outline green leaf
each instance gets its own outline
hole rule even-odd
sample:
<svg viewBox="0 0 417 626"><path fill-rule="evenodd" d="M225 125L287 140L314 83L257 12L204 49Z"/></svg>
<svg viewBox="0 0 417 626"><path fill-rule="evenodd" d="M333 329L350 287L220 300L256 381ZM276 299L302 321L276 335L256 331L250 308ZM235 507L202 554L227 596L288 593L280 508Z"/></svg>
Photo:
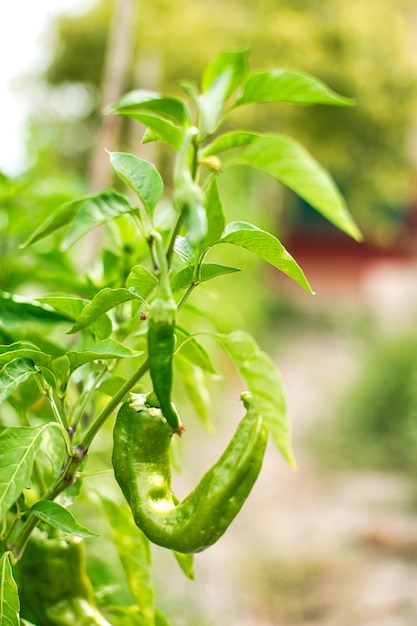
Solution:
<svg viewBox="0 0 417 626"><path fill-rule="evenodd" d="M129 113L130 118L143 124L146 126L146 130L142 139L142 144L144 144L156 141L165 143L169 145L177 151L180 149L184 135L183 129L166 120L153 116L145 114L135 113L136 114Z"/></svg>
<svg viewBox="0 0 417 626"><path fill-rule="evenodd" d="M213 149L224 150L235 147L242 147L246 141L246 146L237 156L233 156L228 160L222 160L223 168L238 165L250 166L261 170L269 174L288 187L305 200L338 228L358 241L362 238L361 234L346 207L345 202L329 173L295 140L283 135L264 135L236 132L223 136L222 140L213 143L209 150L210 155Z"/></svg>
<svg viewBox="0 0 417 626"><path fill-rule="evenodd" d="M197 106L201 115L201 123L203 134L210 134L215 131L221 120L221 115L224 103L230 95L242 81L247 73L248 63L248 56L247 51L223 52L207 67L204 73L202 83L202 94L197 96L196 101Z"/></svg>
<svg viewBox="0 0 417 626"><path fill-rule="evenodd" d="M48 218L37 228L31 234L20 246L21 248L25 248L34 243L42 239L70 223L76 214L77 211L86 200L86 198L82 198L66 203Z"/></svg>
<svg viewBox="0 0 417 626"><path fill-rule="evenodd" d="M40 298L37 298L37 300L48 305L54 309L68 316L73 321L77 320L81 314L83 310L89 303L87 299L65 296L45 296ZM112 331L112 323L110 319L107 315L103 314L91 325L91 330L98 338L103 339L108 337Z"/></svg>
<svg viewBox="0 0 417 626"><path fill-rule="evenodd" d="M61 247L64 250L68 249L75 241L95 227L119 216L133 211L134 210L130 205L127 198L113 191L104 191L95 195L87 196L65 204L54 213L37 228L21 246L23 248L28 246L44 238L59 229L65 226L69 226Z"/></svg>
<svg viewBox="0 0 417 626"><path fill-rule="evenodd" d="M211 411L211 395L207 387L206 378L201 368L195 366L185 359L179 354L175 362L179 372L181 382L198 418L210 433L214 430L210 415Z"/></svg>
<svg viewBox="0 0 417 626"><path fill-rule="evenodd" d="M43 296L36 299L37 301L47 305L57 311L64 314L67 319L74 320L78 318L83 308L88 303L87 299L69 296Z"/></svg>
<svg viewBox="0 0 417 626"><path fill-rule="evenodd" d="M18 591L16 583L14 579L10 559L10 552L6 552L1 556L0 567L0 624L3 626L19 626L20 622L19 616L20 606Z"/></svg>
<svg viewBox="0 0 417 626"><path fill-rule="evenodd" d="M108 374L99 385L96 389L102 393L110 396L114 396L126 382L126 378L116 375Z"/></svg>
<svg viewBox="0 0 417 626"><path fill-rule="evenodd" d="M68 250L77 240L97 226L102 225L119 217L133 212L138 209L132 207L128 199L122 195L112 191L103 191L94 196L87 198L79 207L66 232L61 244L61 249L64 251Z"/></svg>
<svg viewBox="0 0 417 626"><path fill-rule="evenodd" d="M175 331L179 348L175 350L194 365L211 374L216 375L218 374L207 352L202 345L183 328L176 326Z"/></svg>
<svg viewBox="0 0 417 626"><path fill-rule="evenodd" d="M144 300L132 290L124 288L112 289L106 287L98 292L94 297L92 301L86 304L73 327L68 332L69 334L77 332L89 326L95 322L105 313L115 307L128 301L135 300Z"/></svg>
<svg viewBox="0 0 417 626"><path fill-rule="evenodd" d="M199 279L198 277L198 282L205 282L220 276L241 271L242 270L236 268L217 264L207 263L201 265ZM186 267L174 274L171 279L171 286L173 293L190 286L194 279L194 272L192 267Z"/></svg>
<svg viewBox="0 0 417 626"><path fill-rule="evenodd" d="M47 305L43 305L36 301L19 296L13 295L0 291L0 325L9 330L16 327L21 329L22 325L31 323L54 324L62 322L66 322L70 319L68 315L55 312Z"/></svg>
<svg viewBox="0 0 417 626"><path fill-rule="evenodd" d="M49 368L52 372L52 357L39 350L35 345L28 342L17 342L6 346L2 345L0 347L0 368L5 365L18 358L26 359L30 359L36 366Z"/></svg>
<svg viewBox="0 0 417 626"><path fill-rule="evenodd" d="M202 79L202 89L203 93L208 91L212 88L214 84L222 75L227 74L228 78L228 87L226 91L226 98L242 83L246 76L248 71L248 60L249 52L245 49L239 49L241 50L227 51L222 52L209 63L205 68Z"/></svg>
<svg viewBox="0 0 417 626"><path fill-rule="evenodd" d="M269 356L261 350L253 338L245 332L237 330L228 335L216 334L215 337L221 346L226 350L233 362L239 374L252 394L255 408L259 411L278 448L291 467L295 469L295 461L292 452L290 430L286 412L286 402L280 375L275 365Z"/></svg>
<svg viewBox="0 0 417 626"><path fill-rule="evenodd" d="M116 113L123 114L129 117L133 114L140 113L145 113L167 119L181 126L186 126L191 124L189 113L183 101L171 96L164 96L152 91L144 90L135 90L128 93L116 102L110 109L111 112Z"/></svg>
<svg viewBox="0 0 417 626"><path fill-rule="evenodd" d="M35 373L38 370L30 359L21 358L17 358L5 365L0 372L0 403L4 402L18 387L22 383Z"/></svg>
<svg viewBox="0 0 417 626"><path fill-rule="evenodd" d="M200 249L204 250L208 248L219 239L225 227L226 222L222 204L219 194L217 181L214 179L206 193L205 203L207 218L207 233L200 245Z"/></svg>
<svg viewBox="0 0 417 626"><path fill-rule="evenodd" d="M158 281L155 275L141 265L136 265L131 270L126 281L126 286L128 289L133 288L138 295L145 299L153 290L158 285Z"/></svg>
<svg viewBox="0 0 417 626"><path fill-rule="evenodd" d="M61 473L63 460L66 454L66 447L62 432L57 428L46 428L42 435L42 441L41 452L37 455L36 459L42 469L44 480L48 483L54 480ZM67 488L64 493L60 495L60 499L67 498L69 490L81 483L80 479Z"/></svg>
<svg viewBox="0 0 417 626"><path fill-rule="evenodd" d="M243 85L234 107L250 103L271 102L285 102L303 105L320 104L342 106L351 106L355 104L353 100L339 95L315 77L301 72L288 69L277 69L273 70L254 72L249 75Z"/></svg>
<svg viewBox="0 0 417 626"><path fill-rule="evenodd" d="M174 249L183 262L191 266L195 265L196 259L196 255L194 250L185 237L181 236L177 236L175 240Z"/></svg>
<svg viewBox="0 0 417 626"><path fill-rule="evenodd" d="M206 146L202 152L203 157L214 155L234 148L245 147L256 141L258 138L264 136L250 131L235 131L222 134L215 138L211 143Z"/></svg>
<svg viewBox="0 0 417 626"><path fill-rule="evenodd" d="M119 506L112 501L101 497L102 504L111 526L113 540L126 576L129 587L133 597L141 609L144 626L155 626L155 596L151 570L151 554L149 541L134 522L130 510L125 507Z"/></svg>
<svg viewBox="0 0 417 626"><path fill-rule="evenodd" d="M130 358L140 356L143 352L133 351L115 340L111 339L107 339L95 344L90 349L82 351L71 351L67 352L66 356L69 362L71 372L86 363L99 360L108 359Z"/></svg>
<svg viewBox="0 0 417 626"><path fill-rule="evenodd" d="M236 221L228 224L223 234L219 243L230 243L244 248L256 254L291 278L310 293L313 293L309 284L302 270L278 239L269 233L262 230L247 222Z"/></svg>
<svg viewBox="0 0 417 626"><path fill-rule="evenodd" d="M207 233L207 217L204 205L198 201L193 201L185 204L182 212L186 233L186 238L192 247L197 248L205 237Z"/></svg>
<svg viewBox="0 0 417 626"><path fill-rule="evenodd" d="M155 626L171 626L171 623L159 609L156 609L155 616Z"/></svg>
<svg viewBox="0 0 417 626"><path fill-rule="evenodd" d="M109 152L111 165L121 180L127 184L137 195L143 204L148 213L152 216L155 206L162 196L164 187L162 178L155 166L149 162L130 154L119 152Z"/></svg>
<svg viewBox="0 0 417 626"><path fill-rule="evenodd" d="M41 426L36 428L22 427L16 428L8 427L0 432L0 518L2 518L17 499L23 490L30 482L34 460L40 446L42 433L46 426Z"/></svg>
<svg viewBox="0 0 417 626"><path fill-rule="evenodd" d="M79 524L72 514L66 509L57 503L55 502L42 500L35 503L30 510L40 519L66 534L84 537L93 537L100 536L96 533L91 531Z"/></svg>

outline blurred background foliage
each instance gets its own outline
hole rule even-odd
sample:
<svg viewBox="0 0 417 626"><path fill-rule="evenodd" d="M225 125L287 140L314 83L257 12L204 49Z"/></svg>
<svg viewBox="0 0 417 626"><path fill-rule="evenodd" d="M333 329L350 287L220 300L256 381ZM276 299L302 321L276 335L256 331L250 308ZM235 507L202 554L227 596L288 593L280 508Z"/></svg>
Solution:
<svg viewBox="0 0 417 626"><path fill-rule="evenodd" d="M344 393L333 410L337 418L324 412L325 427L321 428L318 422L311 433L311 444L322 467L334 470L346 470L347 468L389 470L414 476L417 466L416 450L417 442L417 337L415 333L407 333L394 336L388 336L375 332L373 338L362 347L360 362L357 373L349 383Z"/></svg>
<svg viewBox="0 0 417 626"><path fill-rule="evenodd" d="M377 4L353 0L347 3L342 0L304 0L277 2L269 0L238 2L180 0L174 3L163 0L132 3L132 21L135 25L134 48L130 65L125 74L123 89L149 88L164 92L179 93L178 84L183 79L197 80L208 60L224 48L247 47L251 50L251 69L266 67L294 67L316 75L340 92L356 99L358 106L349 110L325 106L315 107L263 106L244 108L235 115L240 125L247 123L261 131L285 131L297 137L334 176L346 197L351 210L368 237L384 242L392 240L401 221L401 214L413 200L413 158L417 103L415 36L417 20L414 0L382 0ZM32 157L39 167L51 168L51 163L85 175L100 128L98 113L108 102L102 102L100 97L107 42L115 5L111 0L99 0L89 12L77 17L58 18L54 56L41 81L42 87L34 100L29 139ZM124 134L122 149L138 149L137 143L132 147L132 133Z"/></svg>

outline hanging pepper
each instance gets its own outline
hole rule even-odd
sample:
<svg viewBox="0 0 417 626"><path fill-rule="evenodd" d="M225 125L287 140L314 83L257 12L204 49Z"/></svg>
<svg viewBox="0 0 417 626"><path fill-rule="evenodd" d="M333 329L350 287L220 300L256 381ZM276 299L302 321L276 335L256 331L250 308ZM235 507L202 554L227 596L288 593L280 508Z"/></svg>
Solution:
<svg viewBox="0 0 417 626"><path fill-rule="evenodd" d="M171 393L173 381L173 353L175 345L175 327L177 306L171 290L168 274L168 266L161 236L155 232L152 236L155 246L160 273L158 296L151 304L149 316L148 344L149 360L149 370L155 394L162 412L167 421L172 428L179 431L181 427L179 416L171 400Z"/></svg>
<svg viewBox="0 0 417 626"><path fill-rule="evenodd" d="M124 403L118 412L114 432L113 465L116 478L132 511L135 522L150 540L156 544L183 553L191 553L203 551L218 540L239 512L259 475L267 442L267 431L260 416L253 407L250 395L245 393L243 400L247 411L228 446L217 462L203 477L198 485L185 499L178 503L172 492L170 447L173 434L172 427L162 418L158 409L148 409L144 404L140 411L132 407L130 402Z"/></svg>
<svg viewBox="0 0 417 626"><path fill-rule="evenodd" d="M23 617L34 622L39 626L112 626L99 612L95 605L92 587L85 570L85 555L83 539L76 537L69 537L48 539L46 535L35 529L19 562L19 586Z"/></svg>

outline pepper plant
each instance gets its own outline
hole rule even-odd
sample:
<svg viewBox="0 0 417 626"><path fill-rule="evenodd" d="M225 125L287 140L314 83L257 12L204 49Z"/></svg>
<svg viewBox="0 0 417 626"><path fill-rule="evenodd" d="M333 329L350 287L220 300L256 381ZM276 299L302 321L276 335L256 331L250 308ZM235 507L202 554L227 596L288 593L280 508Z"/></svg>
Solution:
<svg viewBox="0 0 417 626"><path fill-rule="evenodd" d="M205 69L200 86L184 83L185 99L142 90L131 91L111 107L110 113L125 116L146 126L142 142L164 142L175 156L172 172L162 176L152 163L125 152L109 152L110 162L123 191L105 190L65 203L34 229L21 247L34 246L45 238L56 237L63 255L98 226L109 230L111 246L104 246L92 268L79 278L79 289L59 291L59 276L54 291L32 297L0 293L0 374L1 422L0 440L1 582L0 605L1 623L38 625L95 624L158 626L170 623L156 607L150 567L151 542L173 551L186 576L193 577L193 553L204 550L218 540L237 515L260 472L268 434L290 466L295 467L281 381L273 361L247 332L238 328L227 334L192 324L193 295L201 284L240 270L216 261L216 250L227 244L247 249L287 275L308 292L312 290L301 268L275 236L242 219L227 223L218 181L228 169L242 165L263 171L298 194L337 227L356 239L361 237L332 178L297 141L283 134L264 134L251 130L224 130L227 119L237 108L262 102L348 106L353 103L308 74L288 69L249 71L247 50L220 53ZM207 380L216 373L210 346L218 344L232 361L242 380L243 418L225 451L185 500L177 501L171 487L171 450L173 439L178 447L194 426L181 409L183 402L175 382L182 381L197 415L206 419ZM81 496L104 513L126 578L121 584L130 590L129 602L97 605L86 572L84 540L101 540L67 509ZM87 481L89 460L99 434L114 425L113 451L104 462L114 474L112 497Z"/></svg>

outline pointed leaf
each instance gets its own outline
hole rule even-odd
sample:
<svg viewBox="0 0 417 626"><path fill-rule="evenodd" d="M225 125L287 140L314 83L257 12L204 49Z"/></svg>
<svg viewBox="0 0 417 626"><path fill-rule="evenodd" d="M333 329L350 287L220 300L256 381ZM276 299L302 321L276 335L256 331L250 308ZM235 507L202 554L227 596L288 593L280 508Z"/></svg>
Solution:
<svg viewBox="0 0 417 626"><path fill-rule="evenodd" d="M260 413L278 448L291 467L295 468L295 461L292 452L290 430L286 412L286 403L281 378L276 366L267 354L261 350L253 338L244 331L234 331L228 335L216 334L215 337L221 346L226 350L233 362L239 374L253 395L254 406Z"/></svg>
<svg viewBox="0 0 417 626"><path fill-rule="evenodd" d="M183 140L184 132L182 128L168 121L155 116L138 113L128 113L129 118L139 122L147 127L142 139L142 144L144 144L156 141L165 143L171 146L175 150L179 150Z"/></svg>
<svg viewBox="0 0 417 626"><path fill-rule="evenodd" d="M346 207L345 202L329 173L296 141L289 137L282 135L258 135L254 134L250 144L237 156L232 158L227 162L223 161L223 167L229 167L233 165L245 165L254 167L267 173L288 187L305 200L338 228L357 240L361 240L361 234Z"/></svg>
<svg viewBox="0 0 417 626"><path fill-rule="evenodd" d="M17 428L9 427L0 432L0 518L2 518L17 499L23 490L29 484L35 457L40 447L42 433L46 426L34 428L25 427Z"/></svg>
<svg viewBox="0 0 417 626"><path fill-rule="evenodd" d="M2 556L0 562L0 624L3 626L19 626L20 622L19 616L20 606L18 591L16 583L14 579L10 559L10 552L5 552Z"/></svg>
<svg viewBox="0 0 417 626"><path fill-rule="evenodd" d="M19 358L24 359L29 359L36 365L40 367L45 367L52 370L52 357L39 350L35 345L28 342L17 342L6 346L2 345L0 347L0 368L14 360Z"/></svg>
<svg viewBox="0 0 417 626"><path fill-rule="evenodd" d="M180 354L194 365L211 374L216 375L218 374L207 352L203 346L183 328L176 326L175 331L178 346L177 350Z"/></svg>
<svg viewBox="0 0 417 626"><path fill-rule="evenodd" d="M106 223L116 218L133 212L138 210L131 206L128 198L118 193L111 191L104 191L93 196L86 198L83 203L79 206L66 232L61 244L62 251L65 251L80 238L94 228L98 226Z"/></svg>
<svg viewBox="0 0 417 626"><path fill-rule="evenodd" d="M227 97L232 76L232 71L230 70L221 75L211 87L209 91L198 96L197 101L197 105L201 118L201 127L203 136L214 133L220 122L223 106Z"/></svg>
<svg viewBox="0 0 417 626"><path fill-rule="evenodd" d="M85 202L86 198L82 198L66 203L61 207L34 230L30 236L21 244L20 248L25 248L34 243L46 237L57 230L70 223L83 203Z"/></svg>
<svg viewBox="0 0 417 626"><path fill-rule="evenodd" d="M77 332L89 326L101 317L102 315L116 306L131 300L144 300L132 290L124 288L112 289L106 287L98 292L94 297L92 301L85 306L82 311L73 327L68 332L69 334Z"/></svg>
<svg viewBox="0 0 417 626"><path fill-rule="evenodd" d="M226 98L242 83L246 76L248 71L248 59L249 53L245 48L240 50L228 51L222 52L210 62L204 71L202 79L202 89L203 93L208 91L219 78L224 74L228 74L228 87L226 91Z"/></svg>
<svg viewBox="0 0 417 626"><path fill-rule="evenodd" d="M116 375L108 374L99 385L96 390L100 392L110 396L114 396L126 382L126 379L120 376Z"/></svg>
<svg viewBox="0 0 417 626"><path fill-rule="evenodd" d="M205 203L207 218L207 234L200 244L200 248L203 250L208 248L219 239L224 229L226 223L223 208L219 194L217 181L215 179L208 189L206 194Z"/></svg>
<svg viewBox="0 0 417 626"><path fill-rule="evenodd" d="M26 247L44 238L62 227L70 225L75 222L69 229L62 245L64 250L68 249L70 245L83 235L96 226L104 223L120 215L134 211L127 199L122 195L112 191L104 191L95 195L87 196L65 204L40 225L20 247Z"/></svg>
<svg viewBox="0 0 417 626"><path fill-rule="evenodd" d="M155 626L171 626L171 623L162 612L158 609L156 609L155 616ZM182 555L185 556L191 556L189 555Z"/></svg>
<svg viewBox="0 0 417 626"><path fill-rule="evenodd" d="M209 433L214 430L210 416L211 408L211 396L207 387L206 378L202 370L198 367L194 366L188 361L182 357L180 352L176 360L176 366L179 372L181 382L197 416Z"/></svg>
<svg viewBox="0 0 417 626"><path fill-rule="evenodd" d="M302 270L278 239L269 233L258 228L250 223L237 221L228 224L221 238L220 243L228 243L240 246L256 254L291 278L309 292L313 293L309 284Z"/></svg>
<svg viewBox="0 0 417 626"><path fill-rule="evenodd" d="M68 510L55 502L42 500L35 503L30 510L40 519L66 534L84 537L93 537L98 536L98 534L89 530L81 525Z"/></svg>
<svg viewBox="0 0 417 626"><path fill-rule="evenodd" d="M221 115L224 103L233 91L240 85L246 74L248 69L248 55L247 51L237 51L223 52L208 65L203 75L202 84L202 94L197 96L196 103L201 115L203 133L211 134L215 131L221 120Z"/></svg>
<svg viewBox="0 0 417 626"><path fill-rule="evenodd" d="M175 240L174 249L183 262L189 265L193 266L196 261L196 255L194 250L185 237L181 236L177 236Z"/></svg>
<svg viewBox="0 0 417 626"><path fill-rule="evenodd" d="M217 137L209 144L205 148L202 152L203 157L214 155L234 148L245 147L257 141L260 137L264 136L253 132L247 131L234 131L232 132L222 134Z"/></svg>
<svg viewBox="0 0 417 626"><path fill-rule="evenodd" d="M127 184L137 195L150 215L152 215L157 202L161 199L164 187L162 178L155 166L149 162L130 154L119 152L109 152L111 165L121 180Z"/></svg>
<svg viewBox="0 0 417 626"><path fill-rule="evenodd" d="M45 304L41 304L35 300L33 300L19 296L13 295L0 291L0 325L4 325L7 330L17 327L20 328L23 324L30 323L52 324L56 323L65 322L70 319L67 314L58 313Z"/></svg>
<svg viewBox="0 0 417 626"><path fill-rule="evenodd" d="M0 373L0 403L4 402L18 387L22 383L24 382L38 370L30 359L21 358L17 358L4 366Z"/></svg>
<svg viewBox="0 0 417 626"><path fill-rule="evenodd" d="M37 299L39 301L47 304L56 310L67 315L73 321L77 320L83 310L89 303L87 299L65 296L45 296ZM103 339L108 337L112 331L112 323L110 319L107 315L103 314L91 324L91 330L98 338Z"/></svg>
<svg viewBox="0 0 417 626"><path fill-rule="evenodd" d="M174 97L160 95L159 93L146 90L135 90L126 94L115 104L111 107L110 111L114 113L120 113L130 117L131 114L140 113L145 113L167 119L182 126L190 124L190 114L182 101Z"/></svg>
<svg viewBox="0 0 417 626"><path fill-rule="evenodd" d="M173 551L173 553L181 569L186 576L191 580L195 580L195 576L193 567L194 567L194 554L186 554Z"/></svg>
<svg viewBox="0 0 417 626"><path fill-rule="evenodd" d="M128 289L133 288L138 295L145 299L153 290L158 285L158 281L155 275L141 265L137 265L132 268L126 280L126 286Z"/></svg>
<svg viewBox="0 0 417 626"><path fill-rule="evenodd" d="M185 204L182 212L186 233L186 238L192 247L197 248L205 237L207 233L207 217L204 205L198 200Z"/></svg>
<svg viewBox="0 0 417 626"><path fill-rule="evenodd" d="M204 282L220 276L241 271L242 270L236 268L217 264L207 263L201 265L199 279L198 277L198 282ZM173 292L189 287L193 281L194 277L193 267L186 267L173 275L171 279L171 287Z"/></svg>
<svg viewBox="0 0 417 626"><path fill-rule="evenodd" d="M66 356L69 362L71 372L86 363L100 360L126 358L131 358L140 356L143 352L133 351L116 341L111 339L107 339L97 343L88 350L80 351L71 351L67 352Z"/></svg>
<svg viewBox="0 0 417 626"><path fill-rule="evenodd" d="M149 541L142 532L135 524L130 510L102 497L101 500L106 514L110 523L113 540L126 576L130 590L142 613L144 626L155 626L155 596L151 570L151 554Z"/></svg>
<svg viewBox="0 0 417 626"><path fill-rule="evenodd" d="M303 105L320 104L342 106L354 106L354 101L338 94L316 78L310 75L297 71L286 69L276 69L267 71L262 71L251 73L245 82L234 106L236 107L245 104L278 101Z"/></svg>

